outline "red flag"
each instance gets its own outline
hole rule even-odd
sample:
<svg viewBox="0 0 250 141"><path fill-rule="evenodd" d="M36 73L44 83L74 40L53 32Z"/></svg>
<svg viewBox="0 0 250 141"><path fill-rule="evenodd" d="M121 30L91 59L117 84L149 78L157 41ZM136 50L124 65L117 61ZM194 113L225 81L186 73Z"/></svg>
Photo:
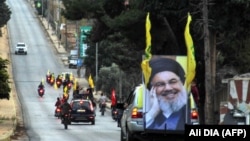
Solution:
<svg viewBox="0 0 250 141"><path fill-rule="evenodd" d="M112 88L111 97L111 105L114 106L115 106L117 101L116 98L115 90L113 89Z"/></svg>

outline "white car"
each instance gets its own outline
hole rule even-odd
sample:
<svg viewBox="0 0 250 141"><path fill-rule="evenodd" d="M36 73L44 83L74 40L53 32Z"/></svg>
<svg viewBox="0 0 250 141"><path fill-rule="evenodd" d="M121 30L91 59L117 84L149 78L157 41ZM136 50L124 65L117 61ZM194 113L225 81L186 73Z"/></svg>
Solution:
<svg viewBox="0 0 250 141"><path fill-rule="evenodd" d="M71 57L69 61L69 68L77 68L78 57L77 56L75 57Z"/></svg>
<svg viewBox="0 0 250 141"><path fill-rule="evenodd" d="M28 45L22 42L18 42L16 45L15 50L15 54L23 54L27 55L27 49L28 47L26 46Z"/></svg>

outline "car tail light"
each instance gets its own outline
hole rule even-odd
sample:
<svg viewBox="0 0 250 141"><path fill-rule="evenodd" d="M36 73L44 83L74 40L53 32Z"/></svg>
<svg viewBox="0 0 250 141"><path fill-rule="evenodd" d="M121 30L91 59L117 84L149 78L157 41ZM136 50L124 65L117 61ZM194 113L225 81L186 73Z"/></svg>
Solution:
<svg viewBox="0 0 250 141"><path fill-rule="evenodd" d="M143 116L142 112L140 112L137 110L139 109L135 107L134 109L133 107L131 118L142 118L143 117L142 114Z"/></svg>
<svg viewBox="0 0 250 141"><path fill-rule="evenodd" d="M92 103L90 103L90 109L93 113L94 109Z"/></svg>
<svg viewBox="0 0 250 141"><path fill-rule="evenodd" d="M198 115L199 117L198 112L198 111L194 109L191 111L191 119L198 119Z"/></svg>
<svg viewBox="0 0 250 141"><path fill-rule="evenodd" d="M80 100L80 104L83 104L83 100Z"/></svg>
<svg viewBox="0 0 250 141"><path fill-rule="evenodd" d="M61 111L60 108L57 108L56 111L59 112Z"/></svg>

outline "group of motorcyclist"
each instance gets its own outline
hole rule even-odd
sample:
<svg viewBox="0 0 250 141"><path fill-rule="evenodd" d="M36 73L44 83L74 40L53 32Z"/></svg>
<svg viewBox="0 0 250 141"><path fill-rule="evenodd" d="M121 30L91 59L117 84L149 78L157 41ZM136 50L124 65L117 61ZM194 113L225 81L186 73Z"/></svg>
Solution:
<svg viewBox="0 0 250 141"><path fill-rule="evenodd" d="M73 84L73 82L70 78L69 74L66 74L63 80L62 75L58 75L55 80L58 81L60 81L63 86L63 95L60 99L60 97L57 97L55 104L56 109L55 110L55 116L62 119L62 123L63 122L66 114L70 114L70 113L72 109L71 105L68 103L69 95L69 90L68 85L69 83ZM83 98L90 99L92 102L94 108L96 108L96 102L94 99L93 93L93 89L92 88L88 88L85 92L80 94L80 90L84 89L81 87L80 86L78 82L76 82L76 85L73 90L73 98ZM102 92L101 95L101 97L97 101L99 104L100 111L101 113L103 109L105 111L107 99L106 94L105 96ZM46 79L49 84L48 79L52 79L50 78L54 79L54 73L49 73L46 75ZM43 89L45 88L43 83L42 80L38 86L38 89ZM111 108L113 110L117 110L115 107L115 105L112 105ZM57 113L57 109L60 109L60 114ZM118 119L118 127L120 127L120 124Z"/></svg>

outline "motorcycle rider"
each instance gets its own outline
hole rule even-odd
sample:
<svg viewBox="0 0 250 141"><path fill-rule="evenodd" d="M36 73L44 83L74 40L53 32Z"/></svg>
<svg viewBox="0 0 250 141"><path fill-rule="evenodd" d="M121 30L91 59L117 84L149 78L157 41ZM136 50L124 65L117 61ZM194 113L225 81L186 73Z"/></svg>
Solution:
<svg viewBox="0 0 250 141"><path fill-rule="evenodd" d="M71 83L69 79L64 79L63 84L63 88L64 90L66 86L67 87L68 84Z"/></svg>
<svg viewBox="0 0 250 141"><path fill-rule="evenodd" d="M38 89L44 89L44 86L42 80L38 86Z"/></svg>
<svg viewBox="0 0 250 141"><path fill-rule="evenodd" d="M99 100L100 104L99 102L99 108L101 109L103 107L101 106L106 106L107 99L105 95L102 93L101 92L101 96ZM100 110L100 111L101 111L102 110Z"/></svg>
<svg viewBox="0 0 250 141"><path fill-rule="evenodd" d="M55 114L56 116L56 111L58 107L59 109L61 105L61 101L59 97L57 97L57 100L55 104L56 109L55 110Z"/></svg>
<svg viewBox="0 0 250 141"><path fill-rule="evenodd" d="M64 99L63 105L62 103L60 107L61 109L62 123L64 119L66 114L70 114L70 113L72 109L71 105L69 104L67 99Z"/></svg>
<svg viewBox="0 0 250 141"><path fill-rule="evenodd" d="M73 98L81 98L80 95L80 90L84 89L82 88L84 87L80 87L79 83L77 81L75 85L76 85L76 86L74 90L73 91Z"/></svg>
<svg viewBox="0 0 250 141"><path fill-rule="evenodd" d="M58 81L62 82L62 78L61 75L58 75L56 79L56 81Z"/></svg>

